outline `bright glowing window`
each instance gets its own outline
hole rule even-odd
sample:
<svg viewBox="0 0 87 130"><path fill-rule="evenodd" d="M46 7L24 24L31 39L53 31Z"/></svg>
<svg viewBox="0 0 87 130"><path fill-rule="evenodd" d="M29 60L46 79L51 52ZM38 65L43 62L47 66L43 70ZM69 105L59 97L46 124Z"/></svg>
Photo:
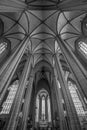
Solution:
<svg viewBox="0 0 87 130"><path fill-rule="evenodd" d="M50 99L48 95L48 101L47 99L48 103L48 121L51 122L51 112Z"/></svg>
<svg viewBox="0 0 87 130"><path fill-rule="evenodd" d="M3 103L1 112L0 113L1 114L9 114L12 104L16 94L18 87L18 81L15 81L14 84L11 85L9 89L9 93L5 102Z"/></svg>
<svg viewBox="0 0 87 130"><path fill-rule="evenodd" d="M36 122L38 122L39 116L39 96L37 96L36 103Z"/></svg>
<svg viewBox="0 0 87 130"><path fill-rule="evenodd" d="M55 52L58 52L58 54L61 54L61 50L56 40L55 42Z"/></svg>
<svg viewBox="0 0 87 130"><path fill-rule="evenodd" d="M45 118L45 97L43 95L42 100L42 119L44 122Z"/></svg>
<svg viewBox="0 0 87 130"><path fill-rule="evenodd" d="M7 43L5 42L1 43L0 44L0 54L6 49L7 45Z"/></svg>
<svg viewBox="0 0 87 130"><path fill-rule="evenodd" d="M51 122L51 109L50 98L48 92L45 90L43 89L39 91L37 95L36 102L36 114L35 121L40 123L41 124L49 122Z"/></svg>
<svg viewBox="0 0 87 130"><path fill-rule="evenodd" d="M81 41L78 43L78 45L79 49L84 56L87 57L87 44L85 42Z"/></svg>
<svg viewBox="0 0 87 130"><path fill-rule="evenodd" d="M72 99L76 109L78 115L81 116L85 116L85 112L82 105L81 101L77 93L76 89L76 85L74 84L70 81L68 81L68 85Z"/></svg>

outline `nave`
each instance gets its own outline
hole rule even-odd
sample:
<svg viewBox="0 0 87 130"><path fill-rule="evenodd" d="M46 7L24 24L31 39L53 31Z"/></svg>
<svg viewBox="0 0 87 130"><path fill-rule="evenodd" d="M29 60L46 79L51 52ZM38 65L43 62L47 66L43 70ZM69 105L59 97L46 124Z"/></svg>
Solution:
<svg viewBox="0 0 87 130"><path fill-rule="evenodd" d="M0 0L0 130L87 130L87 1L85 0Z"/></svg>

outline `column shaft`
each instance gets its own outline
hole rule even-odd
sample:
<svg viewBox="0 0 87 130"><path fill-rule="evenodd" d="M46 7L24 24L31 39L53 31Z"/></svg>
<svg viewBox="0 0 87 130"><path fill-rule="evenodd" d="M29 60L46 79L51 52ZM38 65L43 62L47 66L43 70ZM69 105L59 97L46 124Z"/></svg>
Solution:
<svg viewBox="0 0 87 130"><path fill-rule="evenodd" d="M45 99L45 117L47 120L48 116L48 111L47 100L47 96Z"/></svg>
<svg viewBox="0 0 87 130"><path fill-rule="evenodd" d="M81 128L79 120L77 115L76 110L74 105L70 94L69 89L66 82L65 81L63 71L59 60L58 55L55 55L55 65L57 72L59 80L61 87L61 88L63 95L66 107L67 113L69 115L67 115L69 118L71 130L81 130Z"/></svg>
<svg viewBox="0 0 87 130"><path fill-rule="evenodd" d="M15 99L13 103L11 114L7 127L7 129L5 130L15 130L15 128L17 124L17 120L20 109L22 102L23 97L26 85L26 82L30 74L31 66L31 59L32 61L31 56L29 56L25 65L21 78L19 84L19 88L16 95Z"/></svg>
<svg viewBox="0 0 87 130"><path fill-rule="evenodd" d="M34 76L35 75L31 74L29 80L29 82L26 95L25 98L25 100L23 110L23 114L22 123L21 130L26 130L27 122L28 115L30 108L31 97L33 86L33 82Z"/></svg>
<svg viewBox="0 0 87 130"><path fill-rule="evenodd" d="M53 80L54 84L55 92L57 100L57 105L59 113L59 121L61 130L67 130L66 123L65 121L63 107L62 102L62 98L60 89L58 83L56 75L55 74L54 81Z"/></svg>
<svg viewBox="0 0 87 130"><path fill-rule="evenodd" d="M70 69L72 72L72 73L75 78L77 85L78 88L82 96L84 97L85 96L87 99L87 72L83 67L74 54L67 44L65 44L58 36L57 40L63 54L65 58L68 65L69 65ZM84 96L82 95L84 94Z"/></svg>
<svg viewBox="0 0 87 130"><path fill-rule="evenodd" d="M14 53L10 58L7 63L8 64L6 64L1 68L0 73L0 95L1 93L0 98L0 104L6 92L9 85L16 70L19 64L24 53L26 48L29 41L29 38L27 37L25 37L23 41L22 40L22 44L21 42L17 49Z"/></svg>
<svg viewBox="0 0 87 130"><path fill-rule="evenodd" d="M41 120L42 114L42 98L40 96L39 108L39 120Z"/></svg>
<svg viewBox="0 0 87 130"><path fill-rule="evenodd" d="M51 109L51 113L53 114L51 114L53 121L55 118L55 112L57 111L57 107L56 106L57 100L55 100L56 98L54 86L53 82L52 81L50 88L50 97ZM52 79L53 81L53 78Z"/></svg>

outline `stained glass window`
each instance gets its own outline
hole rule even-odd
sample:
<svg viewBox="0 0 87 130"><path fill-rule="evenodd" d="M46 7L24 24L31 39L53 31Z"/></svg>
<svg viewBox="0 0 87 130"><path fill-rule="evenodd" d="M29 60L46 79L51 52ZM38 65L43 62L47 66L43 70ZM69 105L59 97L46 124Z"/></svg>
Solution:
<svg viewBox="0 0 87 130"><path fill-rule="evenodd" d="M39 96L37 96L36 103L36 122L40 121L39 120Z"/></svg>
<svg viewBox="0 0 87 130"><path fill-rule="evenodd" d="M45 97L43 95L42 100L42 119L44 122L45 118Z"/></svg>
<svg viewBox="0 0 87 130"><path fill-rule="evenodd" d="M70 81L68 81L68 85L72 99L76 109L78 115L82 117L83 116L84 117L85 116L85 112L81 101L77 93L76 89L76 85L74 84Z"/></svg>
<svg viewBox="0 0 87 130"><path fill-rule="evenodd" d="M1 43L0 44L0 54L6 49L7 45L7 43L5 42Z"/></svg>
<svg viewBox="0 0 87 130"><path fill-rule="evenodd" d="M51 109L50 98L48 92L45 90L43 89L39 91L37 95L36 102L36 118L35 119L36 123L39 122L41 126L43 123L43 125L48 122L51 122Z"/></svg>
<svg viewBox="0 0 87 130"><path fill-rule="evenodd" d="M18 87L18 81L15 81L14 84L11 85L9 89L9 93L7 97L5 102L3 103L1 112L0 113L1 114L9 114L12 104L16 94Z"/></svg>
<svg viewBox="0 0 87 130"><path fill-rule="evenodd" d="M81 41L78 43L78 45L79 49L82 54L86 57L87 57L87 44L85 42Z"/></svg>
<svg viewBox="0 0 87 130"><path fill-rule="evenodd" d="M48 105L47 103L48 107L48 121L51 122L51 106L50 102L50 98L49 95L47 101Z"/></svg>

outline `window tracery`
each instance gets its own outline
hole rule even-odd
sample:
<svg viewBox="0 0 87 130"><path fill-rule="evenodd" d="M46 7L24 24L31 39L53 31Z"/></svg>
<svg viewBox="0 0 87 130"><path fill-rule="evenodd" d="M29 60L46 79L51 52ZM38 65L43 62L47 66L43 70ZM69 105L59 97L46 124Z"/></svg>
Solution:
<svg viewBox="0 0 87 130"><path fill-rule="evenodd" d="M81 41L78 43L79 50L86 58L87 56L87 44L85 42Z"/></svg>
<svg viewBox="0 0 87 130"><path fill-rule="evenodd" d="M3 114L9 114L11 107L15 97L18 87L18 80L16 80L9 88L9 93L6 99L2 105L2 109L0 113L0 115Z"/></svg>
<svg viewBox="0 0 87 130"><path fill-rule="evenodd" d="M36 103L36 116L35 121L40 123L41 125L48 122L51 122L51 112L50 99L48 92L44 90L42 90L37 94Z"/></svg>
<svg viewBox="0 0 87 130"><path fill-rule="evenodd" d="M42 120L45 121L45 116L46 118L45 113L45 98L46 97L42 96Z"/></svg>
<svg viewBox="0 0 87 130"><path fill-rule="evenodd" d="M80 98L77 91L78 91L76 85L70 81L68 81L68 85L71 96L75 107L77 113L81 123L82 123L83 120L86 119L86 116L84 108Z"/></svg>

